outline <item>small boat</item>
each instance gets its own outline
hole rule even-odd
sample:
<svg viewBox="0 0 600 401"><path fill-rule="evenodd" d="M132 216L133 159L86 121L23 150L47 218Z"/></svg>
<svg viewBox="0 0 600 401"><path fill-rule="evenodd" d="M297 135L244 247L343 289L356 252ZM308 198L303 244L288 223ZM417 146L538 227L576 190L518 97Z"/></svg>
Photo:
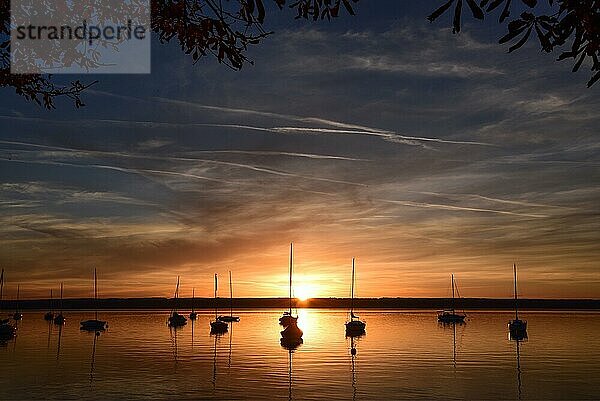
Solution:
<svg viewBox="0 0 600 401"><path fill-rule="evenodd" d="M53 305L53 291L54 290L50 289L50 293L49 308L51 310L44 315L44 320L50 322L54 320Z"/></svg>
<svg viewBox="0 0 600 401"><path fill-rule="evenodd" d="M279 320L279 324L285 327L291 324L297 324L298 316L293 316L292 311L292 287L293 265L293 243L290 243L290 248L289 271L289 310L284 312L282 316L281 316Z"/></svg>
<svg viewBox="0 0 600 401"><path fill-rule="evenodd" d="M54 324L57 325L62 325L64 324L66 319L65 318L63 314L63 284L61 281L60 292L60 306L61 310L59 314L54 317Z"/></svg>
<svg viewBox="0 0 600 401"><path fill-rule="evenodd" d="M239 322L240 320L239 316L234 316L232 312L233 310L233 304L232 283L232 278L231 271L229 271L229 277L230 299L230 315L224 315L218 316L217 320L219 320L225 322Z"/></svg>
<svg viewBox="0 0 600 401"><path fill-rule="evenodd" d="M179 297L179 292L180 278L178 275L177 280L176 289L174 295L174 304L175 302L174 308L171 313L168 319L168 325L171 327L181 327L187 324L187 319L182 315L177 312L177 305Z"/></svg>
<svg viewBox="0 0 600 401"><path fill-rule="evenodd" d="M455 296L455 285L454 276L452 273L451 277L452 293L452 308L438 312L438 321L442 323L463 323L466 317L466 314L462 313L456 313L454 308Z"/></svg>
<svg viewBox="0 0 600 401"><path fill-rule="evenodd" d="M23 316L21 312L20 314L19 307L19 301L20 289L20 285L17 285L16 305L16 309L12 317L14 319L12 320L18 321L22 320Z"/></svg>
<svg viewBox="0 0 600 401"><path fill-rule="evenodd" d="M519 319L518 314L518 302L517 281L517 277L516 264L513 264L514 280L515 319L508 322L508 326L511 338L516 339L522 339L527 338L527 321Z"/></svg>
<svg viewBox="0 0 600 401"><path fill-rule="evenodd" d="M215 309L215 320L210 322L211 333L214 334L224 333L228 331L228 324L225 322L218 319L218 300L217 296L218 284L218 277L215 272L214 281L215 285L214 289Z"/></svg>
<svg viewBox="0 0 600 401"><path fill-rule="evenodd" d="M360 318L354 314L354 297L355 275L355 260L353 257L352 262L352 267L351 290L351 300L350 317L350 321L346 322L345 325L346 336L352 337L361 335L365 333L366 323L360 320Z"/></svg>
<svg viewBox="0 0 600 401"><path fill-rule="evenodd" d="M196 320L197 316L197 314L194 309L195 303L195 288L193 288L192 303L192 310L190 314L189 315L189 319L193 321Z"/></svg>
<svg viewBox="0 0 600 401"><path fill-rule="evenodd" d="M95 315L95 319L88 320L80 322L80 329L86 331L93 331L97 332L106 330L108 326L107 322L98 319L98 305L97 276L97 272L94 268L94 295Z"/></svg>

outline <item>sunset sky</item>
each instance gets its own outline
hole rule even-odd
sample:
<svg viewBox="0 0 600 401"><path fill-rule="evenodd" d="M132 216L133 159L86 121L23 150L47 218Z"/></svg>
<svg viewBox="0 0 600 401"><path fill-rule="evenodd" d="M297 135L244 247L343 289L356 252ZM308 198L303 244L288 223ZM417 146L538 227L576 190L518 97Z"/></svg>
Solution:
<svg viewBox="0 0 600 401"><path fill-rule="evenodd" d="M448 15L431 25L425 18L439 2L389 2L358 2L357 16L316 23L293 20L293 11L275 13L266 26L277 33L249 52L255 63L236 73L208 58L194 65L175 45L152 44L152 75L83 76L78 79L101 81L83 97L87 107L77 110L67 102L58 102L58 110L46 111L3 88L0 103L0 233L0 266L6 269L5 297L13 297L18 281L24 298L45 296L63 280L67 297L90 295L92 268L99 268L101 296L171 296L178 274L182 278L181 296L211 296L213 272L222 274L222 295L226 294L226 273L233 270L235 296L286 296L289 243L294 241L297 292L309 296L349 296L351 257L357 257L357 296L448 296L451 271L455 273L463 297L511 297L512 263L518 263L522 297L600 297L600 83L587 90L588 68L573 75L570 62L554 62L556 55L543 54L531 43L512 55L496 42L502 31L494 18L482 24L468 20L460 35L451 35Z"/></svg>

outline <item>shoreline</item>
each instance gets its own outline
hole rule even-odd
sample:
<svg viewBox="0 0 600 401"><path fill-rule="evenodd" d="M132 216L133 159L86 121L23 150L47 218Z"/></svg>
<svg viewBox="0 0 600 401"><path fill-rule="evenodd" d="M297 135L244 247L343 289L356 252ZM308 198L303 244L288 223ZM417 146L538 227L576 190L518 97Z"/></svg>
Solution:
<svg viewBox="0 0 600 401"><path fill-rule="evenodd" d="M192 305L197 309L211 309L215 307L215 298L179 298L177 302L170 298L155 298L103 298L96 301L89 298L76 298L64 299L61 307L61 300L56 299L52 301L52 308L67 310L111 309L116 310L122 309L169 310L175 307L179 309L191 309ZM452 303L451 298L355 298L354 303L354 309L399 309L414 310L418 309L433 310L448 308ZM600 310L600 299L518 299L519 309L536 310ZM232 305L234 309L256 309L289 308L289 300L285 298L234 298L233 302L228 298L217 298L217 306L222 310L228 309ZM455 309L485 310L514 310L514 298L461 298L453 300ZM315 298L302 301L294 299L291 305L295 308L343 309L350 308L351 300L347 298ZM20 300L18 304L19 310L44 310L49 308L50 299L34 299L32 300ZM16 300L4 300L0 305L0 310L15 310L17 305Z"/></svg>

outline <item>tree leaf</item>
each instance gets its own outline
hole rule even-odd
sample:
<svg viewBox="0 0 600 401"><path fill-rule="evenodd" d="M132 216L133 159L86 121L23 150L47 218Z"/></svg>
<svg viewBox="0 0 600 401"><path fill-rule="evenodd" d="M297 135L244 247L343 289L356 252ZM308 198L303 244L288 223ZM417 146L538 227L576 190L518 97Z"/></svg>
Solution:
<svg viewBox="0 0 600 401"><path fill-rule="evenodd" d="M467 4L468 4L470 8L474 18L482 20L484 19L484 15L482 9L476 4L474 0L467 0Z"/></svg>
<svg viewBox="0 0 600 401"><path fill-rule="evenodd" d="M508 52L510 53L515 50L523 46L527 41L532 31L533 27L534 26L530 26L525 35L514 45L510 47Z"/></svg>
<svg viewBox="0 0 600 401"><path fill-rule="evenodd" d="M503 23L506 18L510 15L510 9L511 1L513 0L507 0L504 8L501 15L500 14L499 22L502 23Z"/></svg>
<svg viewBox="0 0 600 401"><path fill-rule="evenodd" d="M431 22L432 22L448 10L449 8L455 0L449 0L449 1L440 7L427 17L427 19Z"/></svg>
<svg viewBox="0 0 600 401"><path fill-rule="evenodd" d="M460 32L461 26L462 3L462 0L457 0L457 2L454 15L453 24L453 33L457 33Z"/></svg>

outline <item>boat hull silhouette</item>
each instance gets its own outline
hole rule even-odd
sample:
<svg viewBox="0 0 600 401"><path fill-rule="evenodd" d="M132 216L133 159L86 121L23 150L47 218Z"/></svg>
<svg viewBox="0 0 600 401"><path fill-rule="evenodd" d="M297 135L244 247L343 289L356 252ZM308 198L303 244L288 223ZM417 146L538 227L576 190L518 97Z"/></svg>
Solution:
<svg viewBox="0 0 600 401"><path fill-rule="evenodd" d="M346 335L357 335L364 334L365 332L366 327L366 323L362 321L358 320L352 320L354 321L350 321L345 324Z"/></svg>
<svg viewBox="0 0 600 401"><path fill-rule="evenodd" d="M443 311L438 313L438 321L442 323L461 323L465 321L466 315L456 313L452 311Z"/></svg>
<svg viewBox="0 0 600 401"><path fill-rule="evenodd" d="M282 339L284 339L290 341L299 340L301 339L303 335L303 331L295 324L291 324L285 328L281 333Z"/></svg>
<svg viewBox="0 0 600 401"><path fill-rule="evenodd" d="M218 316L217 320L224 322L239 322L240 320L241 319L237 316L232 316L226 315L224 316Z"/></svg>
<svg viewBox="0 0 600 401"><path fill-rule="evenodd" d="M508 324L508 327L511 337L518 338L520 337L523 338L527 336L527 322L519 319L513 319L515 320L511 320Z"/></svg>
<svg viewBox="0 0 600 401"><path fill-rule="evenodd" d="M216 333L224 333L228 331L228 327L227 323L224 322L219 320L215 320L217 321L210 322L211 329L211 333L215 334Z"/></svg>
<svg viewBox="0 0 600 401"><path fill-rule="evenodd" d="M176 312L174 312L168 319L168 325L171 327L181 327L186 325L187 323L187 319L182 315Z"/></svg>
<svg viewBox="0 0 600 401"><path fill-rule="evenodd" d="M65 324L66 319L65 318L62 314L60 314L56 316L53 321L55 325L61 325Z"/></svg>
<svg viewBox="0 0 600 401"><path fill-rule="evenodd" d="M89 320L80 322L80 329L86 331L101 331L105 330L108 326L106 321L97 320L93 319L95 320Z"/></svg>
<svg viewBox="0 0 600 401"><path fill-rule="evenodd" d="M54 319L54 314L51 312L47 312L44 316L44 320L47 321L53 321Z"/></svg>

